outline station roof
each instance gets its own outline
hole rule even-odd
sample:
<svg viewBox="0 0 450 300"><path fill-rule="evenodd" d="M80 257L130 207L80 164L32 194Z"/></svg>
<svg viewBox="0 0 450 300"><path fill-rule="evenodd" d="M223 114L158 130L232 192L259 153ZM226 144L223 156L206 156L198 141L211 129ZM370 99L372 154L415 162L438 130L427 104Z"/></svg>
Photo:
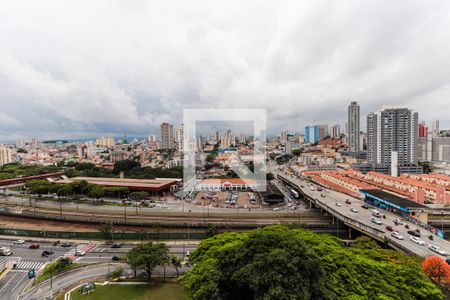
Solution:
<svg viewBox="0 0 450 300"><path fill-rule="evenodd" d="M112 187L126 187L131 190L159 191L166 189L173 185L177 184L176 179L140 179L118 178L92 177L76 177L57 181L57 183L70 183L76 181L87 181L88 183Z"/></svg>
<svg viewBox="0 0 450 300"><path fill-rule="evenodd" d="M398 206L398 207L410 210L410 209L414 210L421 209L427 209L427 207L423 205L402 197L396 195L391 193L386 192L382 190L376 189L363 189L365 190L360 190L361 193L383 200L389 203L394 205L391 206Z"/></svg>

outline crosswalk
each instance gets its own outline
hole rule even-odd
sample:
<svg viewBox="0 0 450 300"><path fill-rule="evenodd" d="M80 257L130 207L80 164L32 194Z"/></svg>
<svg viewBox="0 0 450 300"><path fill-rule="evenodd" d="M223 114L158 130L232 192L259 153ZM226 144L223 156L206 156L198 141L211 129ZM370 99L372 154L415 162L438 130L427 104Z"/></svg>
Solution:
<svg viewBox="0 0 450 300"><path fill-rule="evenodd" d="M2 270L6 265L9 262L15 263L20 261L21 258L20 257L16 257L0 256L0 270Z"/></svg>
<svg viewBox="0 0 450 300"><path fill-rule="evenodd" d="M38 270L43 266L44 262L34 261L21 261L19 262L18 262L15 269L20 270L30 270L35 269L33 270Z"/></svg>

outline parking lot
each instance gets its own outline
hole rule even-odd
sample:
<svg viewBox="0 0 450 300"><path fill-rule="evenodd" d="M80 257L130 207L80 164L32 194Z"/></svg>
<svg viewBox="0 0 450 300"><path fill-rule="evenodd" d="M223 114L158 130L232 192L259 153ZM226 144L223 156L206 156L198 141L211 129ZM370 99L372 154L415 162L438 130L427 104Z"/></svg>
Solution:
<svg viewBox="0 0 450 300"><path fill-rule="evenodd" d="M218 191L216 192L204 191L198 193L195 197L193 203L200 206L207 206L223 208L257 208L261 206L261 201L257 193L249 191Z"/></svg>

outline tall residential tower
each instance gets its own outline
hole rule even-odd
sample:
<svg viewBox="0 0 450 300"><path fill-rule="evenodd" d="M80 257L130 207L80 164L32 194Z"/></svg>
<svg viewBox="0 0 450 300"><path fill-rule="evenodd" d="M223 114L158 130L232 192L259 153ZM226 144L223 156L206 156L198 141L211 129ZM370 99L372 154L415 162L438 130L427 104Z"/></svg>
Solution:
<svg viewBox="0 0 450 300"><path fill-rule="evenodd" d="M348 147L350 152L359 152L360 150L360 106L354 100L348 107Z"/></svg>
<svg viewBox="0 0 450 300"><path fill-rule="evenodd" d="M406 108L398 108L390 106L383 106L380 110L369 114L367 118L368 152L368 162L374 164L391 164L392 159L398 158L398 165L417 165L418 129L418 113Z"/></svg>

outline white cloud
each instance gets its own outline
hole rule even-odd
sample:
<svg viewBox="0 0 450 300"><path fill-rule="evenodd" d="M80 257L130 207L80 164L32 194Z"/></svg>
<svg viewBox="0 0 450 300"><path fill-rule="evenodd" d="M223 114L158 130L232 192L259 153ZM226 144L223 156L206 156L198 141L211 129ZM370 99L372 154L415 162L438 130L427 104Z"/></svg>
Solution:
<svg viewBox="0 0 450 300"><path fill-rule="evenodd" d="M269 109L269 125L274 132L285 127L297 132L309 122L345 123L345 107L352 100L359 100L364 114L383 104L396 103L416 109L424 120L440 119L442 126L450 126L446 113L449 109L450 43L450 7L447 1L295 1L221 1L80 1L69 3L54 0L34 2L4 1L0 4L0 106L3 114L20 122L7 130L9 135L68 136L106 132L144 133L158 130L159 122L166 121L180 124L182 108L203 107L260 107Z"/></svg>

